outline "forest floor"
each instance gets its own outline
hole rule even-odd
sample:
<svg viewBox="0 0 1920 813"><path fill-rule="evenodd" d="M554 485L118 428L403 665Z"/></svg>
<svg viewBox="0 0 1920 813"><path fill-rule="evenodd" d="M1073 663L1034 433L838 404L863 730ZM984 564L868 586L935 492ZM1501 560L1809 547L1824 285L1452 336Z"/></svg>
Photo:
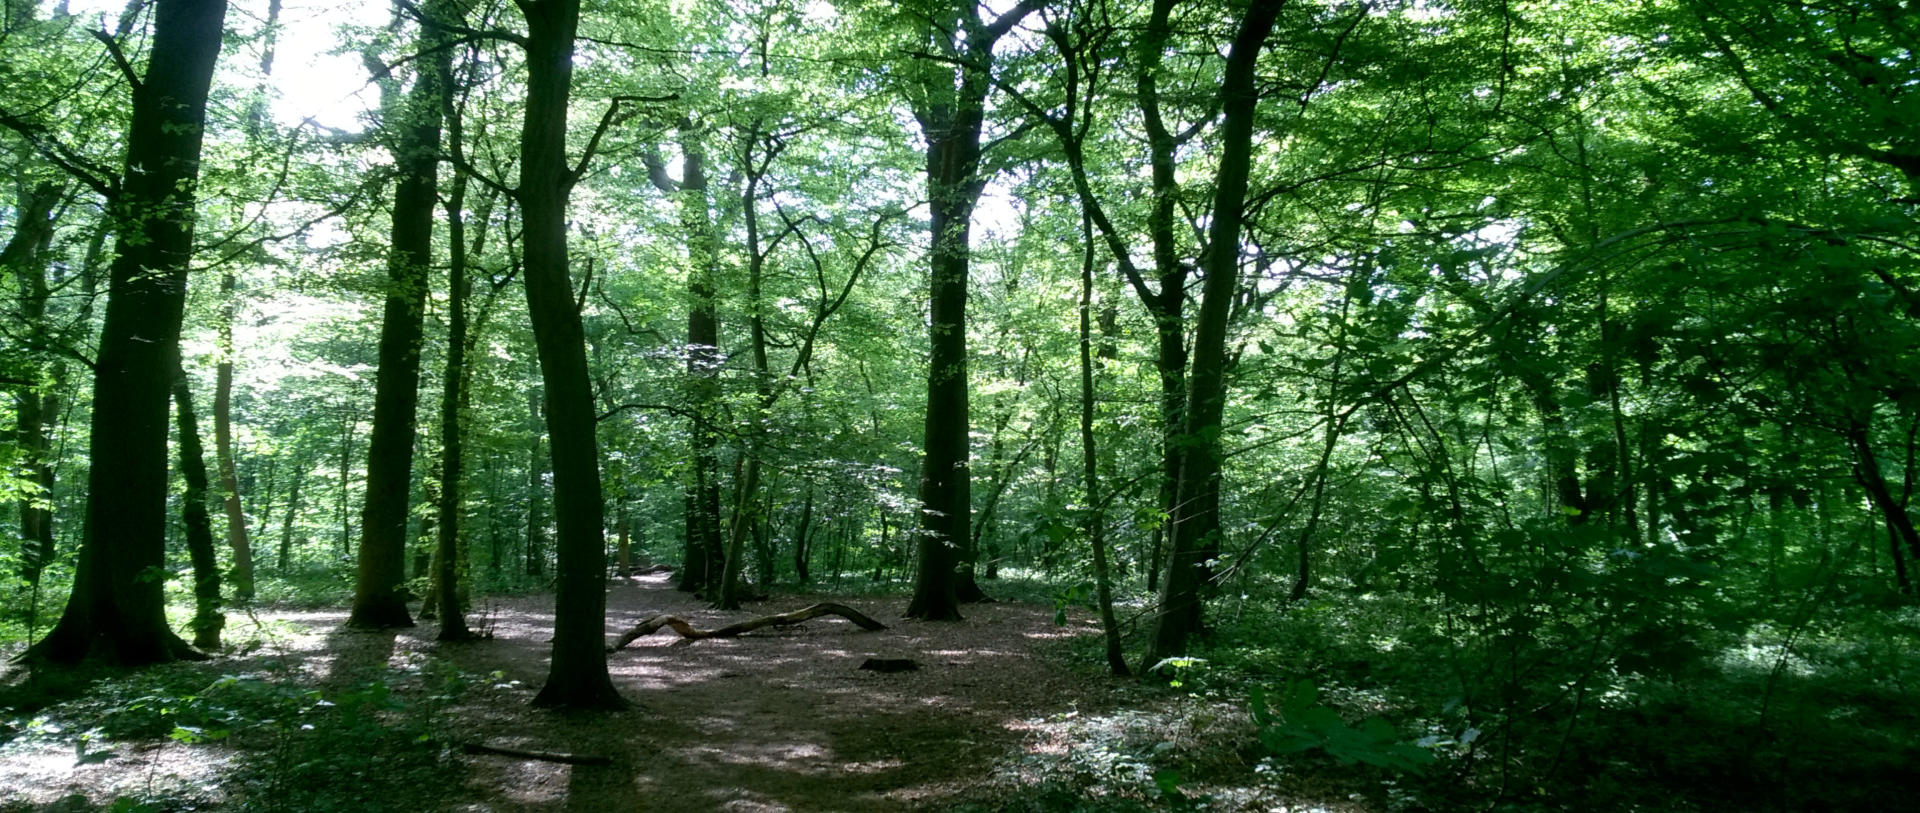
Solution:
<svg viewBox="0 0 1920 813"><path fill-rule="evenodd" d="M618 713L551 713L528 706L546 672L552 616L550 595L491 598L468 620L493 638L457 646L434 643L432 623L390 633L342 630L343 612L278 612L236 617L228 639L262 629L251 652L191 666L198 678L233 676L193 697L139 697L136 689L97 702L94 722L52 711L0 751L0 809L93 809L118 799L151 800L147 808L531 810L785 811L1072 810L1089 794L1108 798L1100 809L1156 809L1182 800L1158 792L1149 759L1174 748L1227 754L1226 773L1248 778L1254 769L1231 755L1248 733L1229 709L1194 707L1165 712L1176 699L1071 663L1072 638L1099 634L1084 612L1058 627L1050 607L1014 602L969 605L963 623L928 623L897 618L903 600L783 595L740 612L717 612L656 575L615 581L607 599L609 638L651 615L672 612L705 629L831 599L890 625L871 633L835 617L683 645L672 631L661 631L609 656L612 679L632 708ZM1239 798L1217 797L1210 809L1352 809L1346 793L1310 786L1291 789L1343 800L1331 807L1281 804L1271 788ZM466 744L607 757L611 765L569 765L535 759L462 752ZM145 740L115 740L112 718L174 714ZM246 715L279 733L215 742L209 727ZM208 701L253 683L275 686L279 706ZM388 751L360 765L320 744L296 745L331 711L320 733L338 750ZM918 670L886 674L858 669L866 658L913 659ZM90 725L105 726L92 746L71 736Z"/></svg>

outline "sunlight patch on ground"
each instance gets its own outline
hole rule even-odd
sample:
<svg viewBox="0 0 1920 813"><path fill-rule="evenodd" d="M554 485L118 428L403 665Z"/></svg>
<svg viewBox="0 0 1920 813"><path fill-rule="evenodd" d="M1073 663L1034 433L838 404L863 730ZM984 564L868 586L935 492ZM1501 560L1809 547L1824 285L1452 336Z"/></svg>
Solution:
<svg viewBox="0 0 1920 813"><path fill-rule="evenodd" d="M732 742L724 746L698 746L670 751L681 756L687 763L710 766L723 765L760 767L799 773L820 774L837 772L829 769L832 752L824 746L812 742L746 743Z"/></svg>
<svg viewBox="0 0 1920 813"><path fill-rule="evenodd" d="M72 794L90 795L88 802L105 807L121 797L148 799L165 798L216 805L224 800L214 791L215 781L233 759L226 750L165 744L91 743L85 764L77 756L72 737L43 736L20 738L0 747L0 807L48 805Z"/></svg>

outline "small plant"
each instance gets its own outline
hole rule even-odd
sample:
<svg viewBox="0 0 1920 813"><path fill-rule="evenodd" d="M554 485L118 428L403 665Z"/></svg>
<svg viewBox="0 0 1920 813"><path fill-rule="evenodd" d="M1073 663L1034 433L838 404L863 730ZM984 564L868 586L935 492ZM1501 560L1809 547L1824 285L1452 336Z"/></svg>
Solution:
<svg viewBox="0 0 1920 813"><path fill-rule="evenodd" d="M1401 742L1393 726L1378 717L1367 718L1356 726L1348 724L1334 708L1318 703L1318 687L1310 680L1291 681L1283 690L1277 707L1272 704L1264 688L1256 686L1251 689L1251 716L1260 729L1257 738L1271 753L1283 755L1319 749L1344 764L1362 763L1395 771L1418 772L1436 759L1430 751L1417 745Z"/></svg>

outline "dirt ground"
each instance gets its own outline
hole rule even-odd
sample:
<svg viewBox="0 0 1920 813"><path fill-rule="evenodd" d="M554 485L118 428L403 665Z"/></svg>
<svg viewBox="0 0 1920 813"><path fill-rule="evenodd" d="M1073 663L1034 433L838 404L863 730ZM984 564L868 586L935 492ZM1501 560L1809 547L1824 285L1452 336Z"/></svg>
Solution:
<svg viewBox="0 0 1920 813"><path fill-rule="evenodd" d="M944 810L974 795L1005 761L1041 744L1032 722L1111 705L1122 684L1061 667L1062 639L1099 633L1083 612L1067 626L1054 626L1051 608L1010 602L968 606L964 623L929 623L899 619L903 600L786 595L730 613L712 611L658 574L614 583L608 598L608 637L651 615L668 611L706 629L827 599L854 607L891 627L870 633L836 617L678 646L672 631L661 631L609 656L613 682L633 708L612 714L555 713L532 710L527 703L545 678L552 610L550 595L501 599L477 610L470 624L491 626L492 640L451 646L434 643L432 623L390 634L341 631L342 612L277 613L292 629L269 645L319 685L386 665L401 668L437 657L468 673L494 676L483 691L465 694L434 723L441 736L490 746L608 756L611 766L574 766L508 756L452 754L445 786L434 791L444 810L717 811L735 812ZM18 753L0 762L0 781L29 805L47 803L76 792L107 800L128 775L122 764L76 764L70 750L58 758ZM219 770L207 747L168 743L141 745L136 756L154 773L186 778ZM912 658L918 670L885 674L856 668L867 658Z"/></svg>

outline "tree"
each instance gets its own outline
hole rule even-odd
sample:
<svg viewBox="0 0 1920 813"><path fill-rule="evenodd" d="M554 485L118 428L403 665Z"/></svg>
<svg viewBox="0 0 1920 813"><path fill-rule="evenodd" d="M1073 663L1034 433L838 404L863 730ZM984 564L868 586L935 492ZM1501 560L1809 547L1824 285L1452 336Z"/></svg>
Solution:
<svg viewBox="0 0 1920 813"><path fill-rule="evenodd" d="M418 70L398 121L390 122L397 177L395 188L372 426L368 447L367 485L358 552L358 571L349 625L370 628L413 626L406 606L405 557L424 312L431 263L442 119L446 102L445 73L432 62ZM434 25L424 25L419 47L424 54L444 55L450 51L450 42Z"/></svg>
<svg viewBox="0 0 1920 813"><path fill-rule="evenodd" d="M167 626L162 595L167 474L167 412L185 302L188 264L193 248L193 207L210 83L220 45L226 6L225 0L161 0L155 4L152 43L144 76L126 75L133 94L124 168L117 183L94 177L93 186L108 197L116 225L115 258L109 270L109 291L95 372L86 527L72 593L59 623L28 655L68 664L94 654L116 662L136 665L199 656Z"/></svg>
<svg viewBox="0 0 1920 813"><path fill-rule="evenodd" d="M1222 522L1219 518L1222 420L1227 394L1225 371L1227 322L1239 285L1243 217L1251 164L1253 117L1258 99L1254 75L1259 53L1278 16L1283 0L1252 0L1242 20L1229 53L1221 91L1223 118L1219 164L1203 271L1205 276L1196 323L1176 512L1173 518L1168 563L1157 614L1143 662L1145 672L1166 659L1185 654L1188 636L1200 629L1203 609L1200 586L1208 579L1207 547L1216 545Z"/></svg>
<svg viewBox="0 0 1920 813"><path fill-rule="evenodd" d="M921 518L918 541L919 562L907 616L927 620L960 620L959 602L981 598L973 576L970 542L971 496L966 322L971 220L986 180L981 176L982 136L992 72L994 45L1040 5L1034 0L1026 0L990 20L982 20L976 7L937 3L923 10L926 39L937 51L929 55L913 110L927 144L926 180L929 205L930 335L924 438L920 477Z"/></svg>
<svg viewBox="0 0 1920 813"><path fill-rule="evenodd" d="M578 168L567 165L566 132L575 39L580 14L580 0L520 0L529 31L520 43L527 55L526 105L520 140L521 168L515 195L522 212L526 294L546 393L546 420L552 457L558 561L553 653L548 678L534 701L535 706L614 709L624 706L608 675L604 640L605 592L604 508L599 477L594 398L586 362L584 334L569 274L566 213L569 195L593 153L590 145ZM601 126L611 126L618 101Z"/></svg>

